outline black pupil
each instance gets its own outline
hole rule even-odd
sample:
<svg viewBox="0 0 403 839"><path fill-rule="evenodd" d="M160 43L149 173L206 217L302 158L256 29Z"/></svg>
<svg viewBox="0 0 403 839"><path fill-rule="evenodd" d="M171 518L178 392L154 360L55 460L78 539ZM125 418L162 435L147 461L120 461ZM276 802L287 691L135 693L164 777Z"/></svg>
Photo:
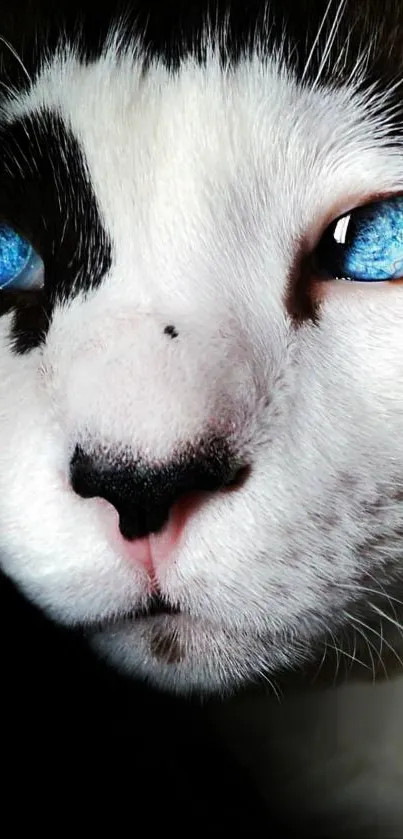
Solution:
<svg viewBox="0 0 403 839"><path fill-rule="evenodd" d="M346 252L353 242L360 228L360 213L354 212L338 219L329 226L322 237L314 254L313 263L314 272L319 275L336 279L345 277L344 265Z"/></svg>

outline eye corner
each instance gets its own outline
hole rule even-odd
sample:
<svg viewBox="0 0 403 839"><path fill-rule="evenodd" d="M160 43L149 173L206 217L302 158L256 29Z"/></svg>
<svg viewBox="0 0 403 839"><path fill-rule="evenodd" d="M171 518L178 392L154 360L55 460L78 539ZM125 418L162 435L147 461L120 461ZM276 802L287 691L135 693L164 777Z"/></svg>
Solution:
<svg viewBox="0 0 403 839"><path fill-rule="evenodd" d="M318 296L313 293L313 286L312 253L306 251L303 245L301 245L294 261L289 277L285 298L285 305L286 311L294 326L299 327L308 322L316 326L319 322L320 302Z"/></svg>

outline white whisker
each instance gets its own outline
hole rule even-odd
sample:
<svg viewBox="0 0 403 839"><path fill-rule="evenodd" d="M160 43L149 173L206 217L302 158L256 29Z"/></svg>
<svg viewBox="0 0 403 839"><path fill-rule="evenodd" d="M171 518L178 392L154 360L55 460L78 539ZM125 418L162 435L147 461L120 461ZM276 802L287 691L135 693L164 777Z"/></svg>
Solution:
<svg viewBox="0 0 403 839"><path fill-rule="evenodd" d="M29 82L32 83L32 80L29 73L22 60L15 49L9 41L5 39L1 34L0 36L0 43L4 44L4 46L8 49L15 59L20 66Z"/></svg>
<svg viewBox="0 0 403 839"><path fill-rule="evenodd" d="M326 640L324 644L324 649L322 657L314 676L312 680L313 684L316 681L319 676L321 670L325 661L327 652L328 644Z"/></svg>
<svg viewBox="0 0 403 839"><path fill-rule="evenodd" d="M316 87L319 82L328 57L336 39L338 30L344 11L346 4L346 0L340 0L340 2L335 15L334 20L327 39L315 81L313 86Z"/></svg>
<svg viewBox="0 0 403 839"><path fill-rule="evenodd" d="M282 702L283 696L282 692L278 684L263 671L261 671L258 675L268 684L270 688L273 692L279 704Z"/></svg>
<svg viewBox="0 0 403 839"><path fill-rule="evenodd" d="M375 651L386 677L388 679L388 675L386 667L382 658L382 650L384 645L389 646L388 642L384 639L383 630L380 634L377 630L358 618L349 614L350 613L345 612L346 617L351 621L357 631L364 639L367 645L373 668L373 676L375 681L376 675L376 671L375 662L370 648ZM381 647L378 649L369 639L365 632L365 630L374 634L381 640ZM360 630L357 624L364 629Z"/></svg>
<svg viewBox="0 0 403 839"><path fill-rule="evenodd" d="M307 60L305 64L304 70L302 74L301 81L303 84L310 65L316 48L317 48L319 40L327 19L328 15L333 4L333 0L329 0L329 2L325 10L322 20L310 51L308 55Z"/></svg>
<svg viewBox="0 0 403 839"><path fill-rule="evenodd" d="M370 603L371 608L382 618L390 623L397 628L399 633L402 638L403 636L403 624L396 620L382 610L374 604ZM394 647L385 641L387 645L393 653L403 668L403 662L399 655Z"/></svg>

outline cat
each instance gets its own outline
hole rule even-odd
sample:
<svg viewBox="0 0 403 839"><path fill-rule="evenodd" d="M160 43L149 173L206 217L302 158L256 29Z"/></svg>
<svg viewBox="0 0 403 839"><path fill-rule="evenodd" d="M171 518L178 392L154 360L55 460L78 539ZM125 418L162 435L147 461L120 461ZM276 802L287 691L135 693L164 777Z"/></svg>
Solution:
<svg viewBox="0 0 403 839"><path fill-rule="evenodd" d="M83 634L91 648L118 670L178 694L236 695L217 706L218 725L264 791L267 765L274 760L283 789L291 790L295 816L320 835L403 835L403 729L399 711L403 688L399 655L402 589L403 409L403 198L402 112L403 12L397 3L368 0L284 0L237 2L114 3L95 12L88 4L19 1L1 12L0 187L0 559L3 572L52 619ZM241 688L318 667L333 644L343 658L360 661L360 638L368 644L367 658L345 686L295 687L279 706L264 692L244 694ZM379 658L391 679L378 685L354 680Z"/></svg>

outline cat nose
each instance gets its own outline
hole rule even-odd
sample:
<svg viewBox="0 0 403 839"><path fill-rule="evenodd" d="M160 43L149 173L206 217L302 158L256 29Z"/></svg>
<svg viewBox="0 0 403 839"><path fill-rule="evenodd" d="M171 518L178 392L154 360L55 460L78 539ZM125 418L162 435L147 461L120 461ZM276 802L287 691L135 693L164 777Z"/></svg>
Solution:
<svg viewBox="0 0 403 839"><path fill-rule="evenodd" d="M227 442L223 440L215 440L206 445L191 447L171 461L158 466L152 465L141 459L137 460L96 454L86 452L81 446L76 446L70 465L70 480L73 490L82 498L99 497L109 502L117 511L119 518L119 528L123 537L128 540L142 539L161 530L167 522L172 506L192 493L215 492L236 483L242 469L231 456Z"/></svg>

